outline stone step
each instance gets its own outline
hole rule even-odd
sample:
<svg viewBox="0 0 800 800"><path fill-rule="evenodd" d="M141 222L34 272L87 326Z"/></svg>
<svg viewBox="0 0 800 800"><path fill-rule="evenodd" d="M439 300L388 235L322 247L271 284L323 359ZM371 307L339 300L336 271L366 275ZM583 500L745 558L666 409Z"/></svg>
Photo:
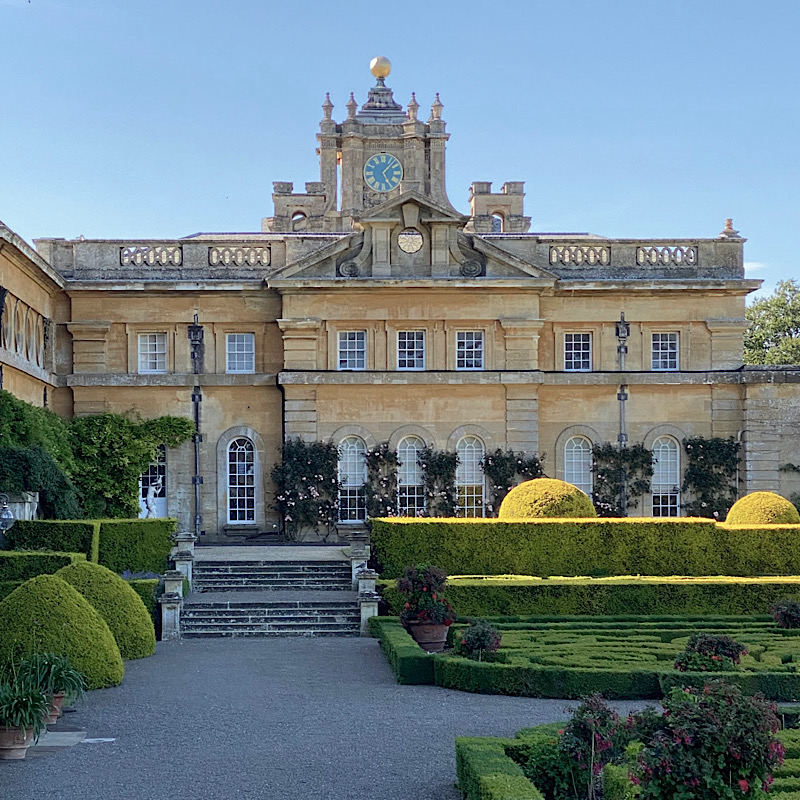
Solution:
<svg viewBox="0 0 800 800"><path fill-rule="evenodd" d="M307 571L350 570L350 563L346 561L287 561L265 560L217 560L197 559L195 563L195 568L204 569L237 568L241 567L254 568L287 569L295 571Z"/></svg>
<svg viewBox="0 0 800 800"><path fill-rule="evenodd" d="M182 630L186 631L197 630L206 630L210 628L237 630L260 629L279 630L327 629L340 627L351 628L359 628L360 620L354 617L334 617L300 617L296 619L274 618L241 619L231 620L224 618L211 618L203 620L182 620Z"/></svg>
<svg viewBox="0 0 800 800"><path fill-rule="evenodd" d="M213 637L292 637L296 636L315 637L355 637L360 635L359 627L341 626L335 629L283 630L239 630L231 629L226 626L221 628L211 628L199 630L184 630L181 635L188 638Z"/></svg>
<svg viewBox="0 0 800 800"><path fill-rule="evenodd" d="M274 591L296 590L300 592L309 591L343 591L351 588L350 584L336 581L326 582L313 581L300 583L289 581L244 580L240 579L232 580L201 580L194 580L195 590L220 592L224 591L251 591L255 590Z"/></svg>

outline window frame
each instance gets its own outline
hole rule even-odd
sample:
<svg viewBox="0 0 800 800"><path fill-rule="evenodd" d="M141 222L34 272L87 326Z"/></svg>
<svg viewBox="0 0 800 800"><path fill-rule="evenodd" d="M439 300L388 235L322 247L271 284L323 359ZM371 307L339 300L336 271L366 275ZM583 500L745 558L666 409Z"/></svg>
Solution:
<svg viewBox="0 0 800 800"><path fill-rule="evenodd" d="M592 372L594 363L594 340L593 331L576 331L565 331L563 334L563 366L565 372ZM588 367L580 367L568 366L568 354L573 355L574 351L568 351L568 344L575 344L572 341L568 342L568 337L588 337ZM586 360L582 358L581 361Z"/></svg>
<svg viewBox="0 0 800 800"><path fill-rule="evenodd" d="M245 331L240 332L225 332L225 358L226 374L254 374L256 361L255 350L255 332ZM230 345L233 337L248 337L252 348L249 352L247 350L237 351L232 355L249 355L251 358L251 367L244 369L231 369L231 354Z"/></svg>
<svg viewBox="0 0 800 800"><path fill-rule="evenodd" d="M592 470L593 459L592 452L592 442L587 436L578 434L569 437L563 447L564 469L564 478L565 482L570 483L583 491L591 498L593 494L594 484L594 474ZM588 475L589 481L578 483L570 479L574 477L575 467L574 451L568 455L568 449L575 441L580 441L588 444ZM581 452L585 452L581 447ZM588 491L584 488L588 486Z"/></svg>
<svg viewBox="0 0 800 800"><path fill-rule="evenodd" d="M340 486L338 497L339 504L338 519L339 524L348 525L355 525L362 524L367 520L366 507L366 496L365 487L367 476L366 456L367 446L365 440L359 436L352 434L343 438L338 445L337 476ZM350 472L349 468L354 463L352 459L348 462L349 453L344 453L342 448L349 442L354 447L358 444L362 463L358 465L361 479L361 483L357 485L345 486L347 480L343 480L343 472ZM355 514L348 514L345 519L341 513L347 509L353 509ZM341 469L343 464L347 465L345 470ZM342 502L347 499L347 503Z"/></svg>
<svg viewBox="0 0 800 800"><path fill-rule="evenodd" d="M455 333L456 340L455 357L455 367L456 371L484 371L486 363L486 335L484 330L480 329L466 330L457 330ZM460 338L470 336L479 337L480 343L480 366L460 366L458 362L462 359L462 350L466 352L466 341L464 349L461 346ZM473 337L473 351L475 340ZM468 359L463 356L464 362Z"/></svg>
<svg viewBox="0 0 800 800"><path fill-rule="evenodd" d="M456 491L456 516L463 518L481 518L486 516L486 475L480 463L486 455L486 444L481 438L474 434L466 434L459 439L456 445L456 452L459 457L459 463L456 469L455 483ZM474 447L474 442L480 443L481 455L479 460L470 464L462 456L462 443L472 440L470 446ZM474 475L464 475L467 469L480 471L481 481L469 481Z"/></svg>
<svg viewBox="0 0 800 800"><path fill-rule="evenodd" d="M397 445L396 452L398 459L401 463L397 470L398 516L416 517L423 516L427 506L427 500L425 493L424 477L418 463L418 457L421 450L426 446L424 440L416 435L408 435L401 438ZM413 441L415 458L414 457L413 469L409 467L409 462L403 458L403 451L410 452ZM418 479L414 482L406 482L410 472L413 472L413 477ZM412 502L408 503L409 498Z"/></svg>
<svg viewBox="0 0 800 800"><path fill-rule="evenodd" d="M650 363L651 371L668 372L680 371L680 353L681 339L679 331L651 331L650 336ZM669 336L674 337L674 351L659 351L659 355L665 353L674 355L675 366L656 366L656 337Z"/></svg>
<svg viewBox="0 0 800 800"><path fill-rule="evenodd" d="M427 331L423 328L413 328L409 329L397 330L396 341L396 362L395 366L397 371L425 371L427 363ZM421 360L421 365L422 366L401 366L401 352L409 352L409 348L401 349L401 337L406 336L411 334L415 337L421 336L421 359L414 355L414 361ZM420 349L416 343L413 348L415 352ZM406 361L410 360L405 356Z"/></svg>
<svg viewBox="0 0 800 800"><path fill-rule="evenodd" d="M137 374L166 374L169 370L169 335L167 331L143 331L137 333ZM163 341L163 352L155 351L147 351L143 352L142 347L143 342L148 337L162 337ZM143 357L147 358L153 355L163 355L163 368L143 368Z"/></svg>
<svg viewBox="0 0 800 800"><path fill-rule="evenodd" d="M653 517L681 517L681 449L680 444L675 437L668 435L659 435L653 442L651 449L653 456L653 464L654 470L651 482L651 513ZM675 480L664 482L656 483L658 467L657 449L663 449L658 443L663 441L671 443L670 452L674 453L674 474ZM676 513L662 513L665 511L673 511ZM668 465L671 469L673 464Z"/></svg>
<svg viewBox="0 0 800 800"><path fill-rule="evenodd" d="M367 368L367 333L366 329L336 330L336 355L337 371L365 371ZM342 354L358 353L358 350L342 349L343 341L342 337L347 337L351 334L361 334L361 354L362 366L342 366ZM345 339L344 344L348 344L351 340Z"/></svg>
<svg viewBox="0 0 800 800"><path fill-rule="evenodd" d="M258 526L257 489L257 449L255 443L250 437L240 435L232 438L226 447L226 517L228 525L239 526ZM241 445L245 448L236 452L250 453L250 459L232 461L231 456L234 446L240 447L239 442L249 444L249 451L246 445ZM234 499L238 502L244 500L244 507L235 509L236 513L243 511L246 516L252 507L252 518L234 519L232 513L234 509ZM235 473L231 469L232 463L242 463L245 467L244 473L237 469ZM243 475L247 480L243 483L232 483L232 477L238 477ZM238 494L239 490L244 490L242 497L233 497L233 489ZM249 462L250 470L246 469Z"/></svg>

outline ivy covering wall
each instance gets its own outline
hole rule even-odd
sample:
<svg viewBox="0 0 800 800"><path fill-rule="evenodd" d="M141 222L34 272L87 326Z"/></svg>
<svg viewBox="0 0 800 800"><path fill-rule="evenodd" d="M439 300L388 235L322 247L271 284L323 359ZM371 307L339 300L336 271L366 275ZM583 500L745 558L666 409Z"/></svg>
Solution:
<svg viewBox="0 0 800 800"><path fill-rule="evenodd" d="M159 445L175 447L193 436L194 426L191 419L165 416L151 421L117 414L104 414L65 420L46 409L38 408L15 397L6 391L0 391L0 491L16 494L22 491L40 492L40 517L54 519L138 517L139 477L155 459Z"/></svg>

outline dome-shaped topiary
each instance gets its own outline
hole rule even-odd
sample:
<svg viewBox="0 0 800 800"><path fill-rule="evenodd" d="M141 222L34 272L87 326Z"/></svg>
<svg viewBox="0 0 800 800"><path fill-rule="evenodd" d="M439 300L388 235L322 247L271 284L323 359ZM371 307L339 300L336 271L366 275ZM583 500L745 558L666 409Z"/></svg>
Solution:
<svg viewBox="0 0 800 800"><path fill-rule="evenodd" d="M542 518L560 517L565 518L597 517L591 498L575 486L560 480L547 478L537 478L522 483L512 489L503 500L498 513L499 519Z"/></svg>
<svg viewBox="0 0 800 800"><path fill-rule="evenodd" d="M102 617L80 593L60 577L46 573L33 578L20 585L0 602L0 665L16 661L23 655L35 652L44 652L67 656L74 667L86 676L89 690L120 684L124 674L124 665L114 637Z"/></svg>
<svg viewBox="0 0 800 800"><path fill-rule="evenodd" d="M792 503L776 493L764 491L759 491L747 495L736 501L729 511L725 523L739 525L778 524L800 524L800 514Z"/></svg>
<svg viewBox="0 0 800 800"><path fill-rule="evenodd" d="M108 625L115 638L123 659L134 659L152 655L155 649L155 633L152 619L141 598L124 579L104 566L85 561L61 568L55 574L70 584L81 593L100 614Z"/></svg>

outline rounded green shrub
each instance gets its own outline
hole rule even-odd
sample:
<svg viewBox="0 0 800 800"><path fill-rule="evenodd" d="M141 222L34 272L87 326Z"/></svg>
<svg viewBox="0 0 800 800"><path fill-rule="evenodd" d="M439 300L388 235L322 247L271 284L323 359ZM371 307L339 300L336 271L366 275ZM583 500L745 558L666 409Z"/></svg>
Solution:
<svg viewBox="0 0 800 800"><path fill-rule="evenodd" d="M575 486L560 480L548 478L537 478L520 484L512 489L503 500L498 513L499 519L550 518L556 517L567 518L597 517L591 498Z"/></svg>
<svg viewBox="0 0 800 800"><path fill-rule="evenodd" d="M47 574L35 577L22 584L0 602L0 664L9 664L30 653L51 653L67 656L74 667L86 676L89 690L120 684L123 678L124 667L118 646L107 624L91 604L75 589L59 576Z"/></svg>
<svg viewBox="0 0 800 800"><path fill-rule="evenodd" d="M800 524L800 513L790 501L773 492L759 491L746 495L734 503L727 515L726 523L736 525L787 524Z"/></svg>
<svg viewBox="0 0 800 800"><path fill-rule="evenodd" d="M152 619L140 596L124 579L104 566L88 562L61 567L55 574L70 584L85 597L104 619L115 638L123 659L135 659L152 655L155 649L155 633Z"/></svg>

